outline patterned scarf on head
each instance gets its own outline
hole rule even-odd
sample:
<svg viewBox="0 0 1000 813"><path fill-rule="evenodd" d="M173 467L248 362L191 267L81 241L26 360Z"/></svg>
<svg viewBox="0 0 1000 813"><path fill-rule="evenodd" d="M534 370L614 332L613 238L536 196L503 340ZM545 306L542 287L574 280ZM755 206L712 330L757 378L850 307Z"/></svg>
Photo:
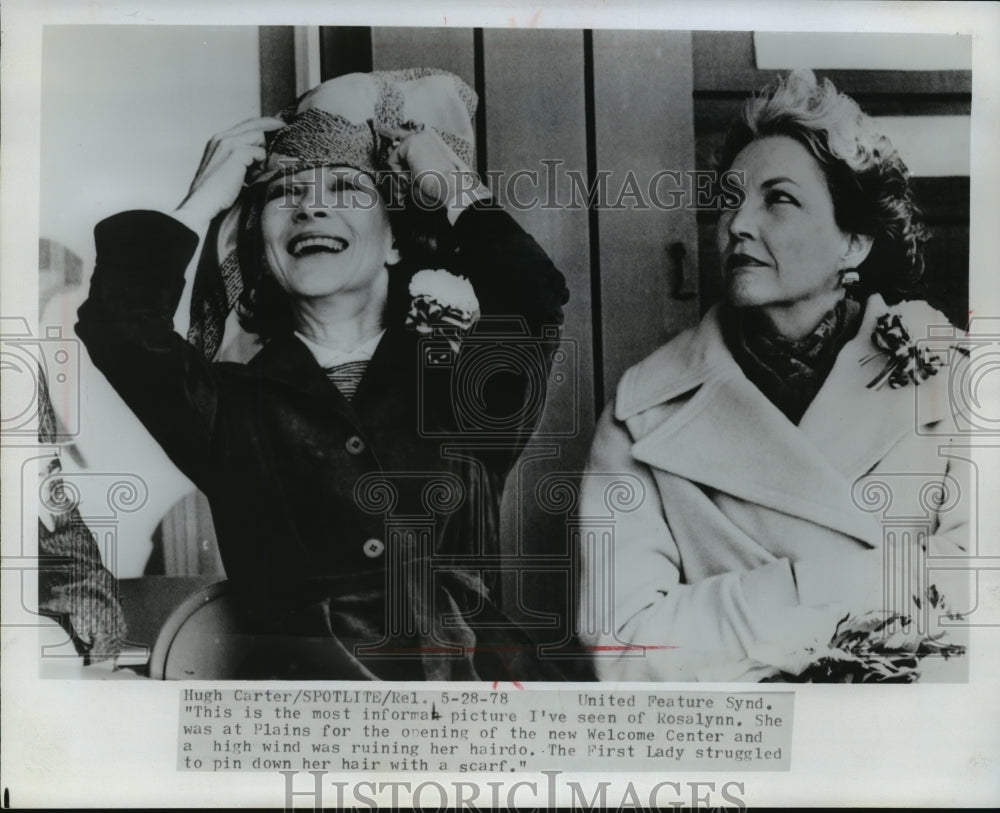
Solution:
<svg viewBox="0 0 1000 813"><path fill-rule="evenodd" d="M305 94L279 116L289 124L270 136L265 162L249 168L243 192L232 207L215 218L208 232L194 281L188 340L212 360L222 346L226 318L239 301L249 269L241 269L239 248L259 224L258 197L253 190L279 176L325 165L352 167L377 177L388 169L385 159L393 142L384 133L426 126L434 130L465 164L473 165L475 137L472 121L478 102L475 92L456 75L432 68L414 68L350 74L326 81Z"/></svg>

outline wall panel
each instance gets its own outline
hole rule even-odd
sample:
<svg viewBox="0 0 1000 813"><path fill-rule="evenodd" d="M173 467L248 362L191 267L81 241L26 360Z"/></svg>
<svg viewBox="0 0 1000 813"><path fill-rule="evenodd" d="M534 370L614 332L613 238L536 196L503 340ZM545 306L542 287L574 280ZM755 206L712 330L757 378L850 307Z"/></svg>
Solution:
<svg viewBox="0 0 1000 813"><path fill-rule="evenodd" d="M692 49L690 32L660 31L597 31L593 34L595 127L597 170L609 172L608 205L599 211L600 238L601 320L605 398L610 401L622 373L672 336L695 323L698 317L698 255L692 179L687 173L695 167L692 98ZM660 175L665 169L679 173L679 184L674 176ZM640 198L623 195L631 189L639 190Z"/></svg>
<svg viewBox="0 0 1000 813"><path fill-rule="evenodd" d="M466 28L394 28L378 27L372 29L372 61L374 70L386 70L413 67L430 67L443 69L455 74L475 88L475 75L473 49L473 30Z"/></svg>
<svg viewBox="0 0 1000 813"><path fill-rule="evenodd" d="M520 208L507 201L507 210L533 235L567 277L571 299L566 311L563 340L569 364L561 384L553 379L539 437L534 440L509 481L505 496L503 534L508 553L560 559L549 573L523 574L523 579L509 578L505 585L507 607L519 604L520 615L550 614L547 625L532 631L539 637L557 641L568 629L570 612L577 592L565 564L570 553L565 516L544 513L534 491L541 478L552 471L578 472L583 466L594 423L592 325L588 212L584 209L569 209L545 199L551 179L557 191L569 187L568 172L586 174L587 160L583 35L581 31L486 30L483 39L488 168L508 179L518 170L538 173L537 203ZM532 185L528 179L513 190L518 200L527 201Z"/></svg>

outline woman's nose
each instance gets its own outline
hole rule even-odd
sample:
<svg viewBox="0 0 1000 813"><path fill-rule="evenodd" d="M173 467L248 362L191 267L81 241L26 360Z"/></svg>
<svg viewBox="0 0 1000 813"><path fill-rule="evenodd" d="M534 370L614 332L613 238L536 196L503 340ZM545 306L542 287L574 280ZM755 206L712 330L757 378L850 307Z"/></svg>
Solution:
<svg viewBox="0 0 1000 813"><path fill-rule="evenodd" d="M756 227L754 216L748 203L744 202L741 206L734 208L724 215L728 220L727 230L731 237L741 239L755 236Z"/></svg>
<svg viewBox="0 0 1000 813"><path fill-rule="evenodd" d="M326 198L332 198L332 193L327 189L322 177L318 175L304 179L296 200L296 210L293 216L300 221L311 217L327 217L327 211L332 201Z"/></svg>
<svg viewBox="0 0 1000 813"><path fill-rule="evenodd" d="M304 205L300 203L293 216L296 221L303 222L313 217L318 218L326 218L328 214L325 208L321 206Z"/></svg>
<svg viewBox="0 0 1000 813"><path fill-rule="evenodd" d="M326 201L323 200L322 193L322 188L316 185L300 196L298 200L294 217L297 221L304 221L311 217L324 218L328 216Z"/></svg>

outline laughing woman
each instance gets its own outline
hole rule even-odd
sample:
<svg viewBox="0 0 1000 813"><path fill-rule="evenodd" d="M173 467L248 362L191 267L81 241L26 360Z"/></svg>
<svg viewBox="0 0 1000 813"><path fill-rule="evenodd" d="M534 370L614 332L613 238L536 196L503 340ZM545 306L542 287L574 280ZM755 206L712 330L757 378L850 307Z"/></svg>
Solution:
<svg viewBox="0 0 1000 813"><path fill-rule="evenodd" d="M962 355L945 346L938 355L911 343L928 335L928 326L948 327L947 319L922 301L899 301L921 274L920 238L905 165L854 102L808 72L793 73L748 102L723 147L719 170L737 172L743 187L720 215L717 236L726 300L709 311L697 327L678 336L625 374L597 430L581 499L581 520L607 516L613 495L629 494L610 524L603 518L585 547L579 635L595 649L596 670L603 680L914 680L923 656L960 651L941 637L949 612L964 610L962 579L952 585L931 568L935 556L967 556L969 492L962 452L947 450L954 429L945 387L953 369L934 375L943 363L961 364Z"/></svg>
<svg viewBox="0 0 1000 813"><path fill-rule="evenodd" d="M229 581L251 631L285 644L261 646L236 671L239 676L344 679L528 679L556 676L537 659L529 642L492 604L481 556L498 553L499 504L506 476L532 431L550 349L540 339L546 326L560 325L567 294L563 278L536 243L494 204L471 172L475 94L456 77L439 71L416 69L345 76L328 81L302 97L282 118L253 119L211 140L189 194L173 216L152 212L122 213L97 225L98 257L88 301L80 309L77 330L95 362L179 468L208 496ZM495 345L498 331L536 351L538 369L487 368L476 354L479 331L492 315L508 319L485 327ZM228 307L263 346L247 364L212 362ZM174 332L171 320L184 287L184 272L210 219L214 224L194 285L193 345ZM482 432L493 420L506 429L500 443Z"/></svg>

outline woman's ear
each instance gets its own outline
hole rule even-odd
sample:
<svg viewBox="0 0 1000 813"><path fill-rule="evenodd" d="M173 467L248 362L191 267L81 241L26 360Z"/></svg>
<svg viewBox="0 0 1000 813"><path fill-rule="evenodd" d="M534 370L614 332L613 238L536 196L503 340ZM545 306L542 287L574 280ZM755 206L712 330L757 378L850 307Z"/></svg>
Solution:
<svg viewBox="0 0 1000 813"><path fill-rule="evenodd" d="M872 235L858 234L848 234L847 248L841 260L840 271L854 269L861 265L867 258L872 248L874 239Z"/></svg>

